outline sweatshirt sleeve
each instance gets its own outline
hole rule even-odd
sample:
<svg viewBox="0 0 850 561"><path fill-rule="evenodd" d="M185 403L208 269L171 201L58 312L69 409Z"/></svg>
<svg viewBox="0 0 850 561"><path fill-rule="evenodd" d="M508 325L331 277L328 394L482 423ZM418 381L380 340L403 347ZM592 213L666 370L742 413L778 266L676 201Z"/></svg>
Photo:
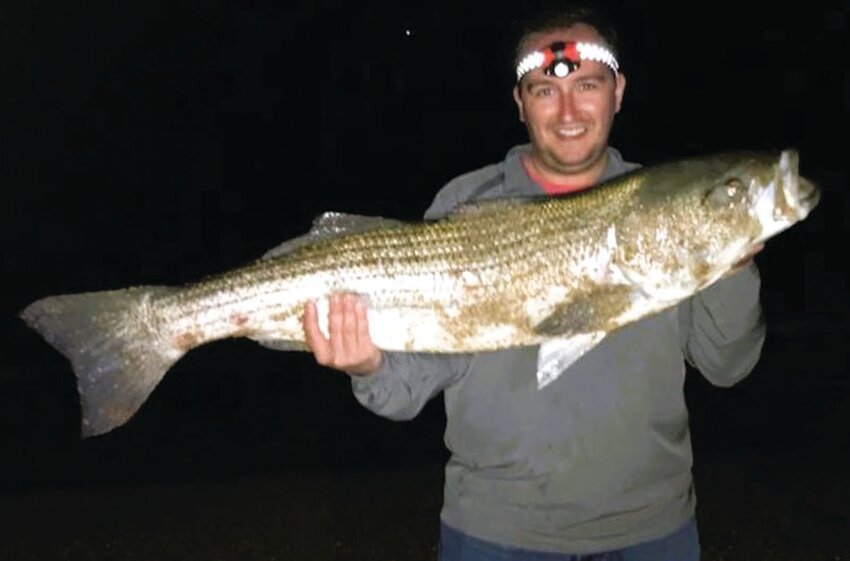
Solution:
<svg viewBox="0 0 850 561"><path fill-rule="evenodd" d="M468 368L470 354L441 355L435 354L392 352L384 352L381 368L376 372L367 376L352 376L352 388L356 399L369 410L379 415L395 420L406 420L414 418L432 397L462 376Z"/></svg>
<svg viewBox="0 0 850 561"><path fill-rule="evenodd" d="M760 278L756 264L752 262L744 268L730 277L721 280L692 297L680 309L680 326L683 350L688 362L700 371L704 377L714 385L728 387L746 377L758 362L765 337L765 327L759 298Z"/></svg>
<svg viewBox="0 0 850 561"><path fill-rule="evenodd" d="M391 352L384 351L381 368L377 372L367 376L352 376L352 387L355 397L361 404L374 413L395 420L406 420L414 418L432 397L462 377L469 366L471 354L442 354ZM454 179L439 190L425 214L425 219L434 220L443 217L469 197L469 193L474 187L498 174L498 166L489 166Z"/></svg>

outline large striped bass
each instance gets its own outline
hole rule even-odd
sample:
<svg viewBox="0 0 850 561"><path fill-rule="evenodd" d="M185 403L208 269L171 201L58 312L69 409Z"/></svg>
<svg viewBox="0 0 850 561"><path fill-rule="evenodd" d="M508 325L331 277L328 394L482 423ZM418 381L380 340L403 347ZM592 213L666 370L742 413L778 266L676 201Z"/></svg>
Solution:
<svg viewBox="0 0 850 561"><path fill-rule="evenodd" d="M308 299L317 301L325 332L329 294L347 292L359 294L368 304L370 333L376 345L385 350L452 353L481 351L540 344L538 384L542 387L613 330L672 306L718 280L764 241L806 217L818 202L819 189L799 176L796 150L777 153L732 153L685 160L640 169L578 194L555 198L492 201L463 207L443 220L410 223L329 213L317 219L311 233L289 241L252 264L182 287L144 286L108 291L47 297L31 304L21 314L24 320L72 362L81 399L83 436L105 433L129 420L174 363L194 347L226 337L248 337L277 348L305 349L301 314Z"/></svg>

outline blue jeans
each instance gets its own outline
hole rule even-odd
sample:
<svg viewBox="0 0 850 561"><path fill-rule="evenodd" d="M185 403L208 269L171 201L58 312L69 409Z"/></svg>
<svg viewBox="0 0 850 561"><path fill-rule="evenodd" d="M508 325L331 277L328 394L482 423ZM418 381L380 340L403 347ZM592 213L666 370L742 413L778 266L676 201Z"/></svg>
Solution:
<svg viewBox="0 0 850 561"><path fill-rule="evenodd" d="M577 555L540 552L502 546L472 537L441 523L440 561L700 561L700 548L696 523L694 519L671 535L655 540L613 551L593 554Z"/></svg>

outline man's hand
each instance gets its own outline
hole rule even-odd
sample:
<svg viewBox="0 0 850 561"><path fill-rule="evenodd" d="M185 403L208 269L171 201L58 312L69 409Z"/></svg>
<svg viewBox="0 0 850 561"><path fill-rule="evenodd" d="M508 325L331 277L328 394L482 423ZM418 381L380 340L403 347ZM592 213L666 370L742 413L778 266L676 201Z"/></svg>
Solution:
<svg viewBox="0 0 850 561"><path fill-rule="evenodd" d="M357 296L350 294L338 294L330 297L328 323L329 337L326 338L319 328L317 307L312 300L306 304L303 320L306 342L319 364L360 376L371 374L381 368L382 354L372 341L369 332L366 306Z"/></svg>

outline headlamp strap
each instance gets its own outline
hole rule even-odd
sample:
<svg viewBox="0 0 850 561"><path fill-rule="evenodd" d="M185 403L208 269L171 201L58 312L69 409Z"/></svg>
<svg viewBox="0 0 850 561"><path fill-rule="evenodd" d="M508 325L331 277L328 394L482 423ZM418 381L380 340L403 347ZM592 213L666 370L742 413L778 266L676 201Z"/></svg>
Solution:
<svg viewBox="0 0 850 561"><path fill-rule="evenodd" d="M595 43L575 42L571 41L567 42L561 41L553 43L543 51L535 51L522 58L516 68L518 83L524 75L537 68L543 68L546 75L551 76L564 77L578 68L582 60L593 60L608 65L614 72L618 72L618 64L612 52L605 46Z"/></svg>

